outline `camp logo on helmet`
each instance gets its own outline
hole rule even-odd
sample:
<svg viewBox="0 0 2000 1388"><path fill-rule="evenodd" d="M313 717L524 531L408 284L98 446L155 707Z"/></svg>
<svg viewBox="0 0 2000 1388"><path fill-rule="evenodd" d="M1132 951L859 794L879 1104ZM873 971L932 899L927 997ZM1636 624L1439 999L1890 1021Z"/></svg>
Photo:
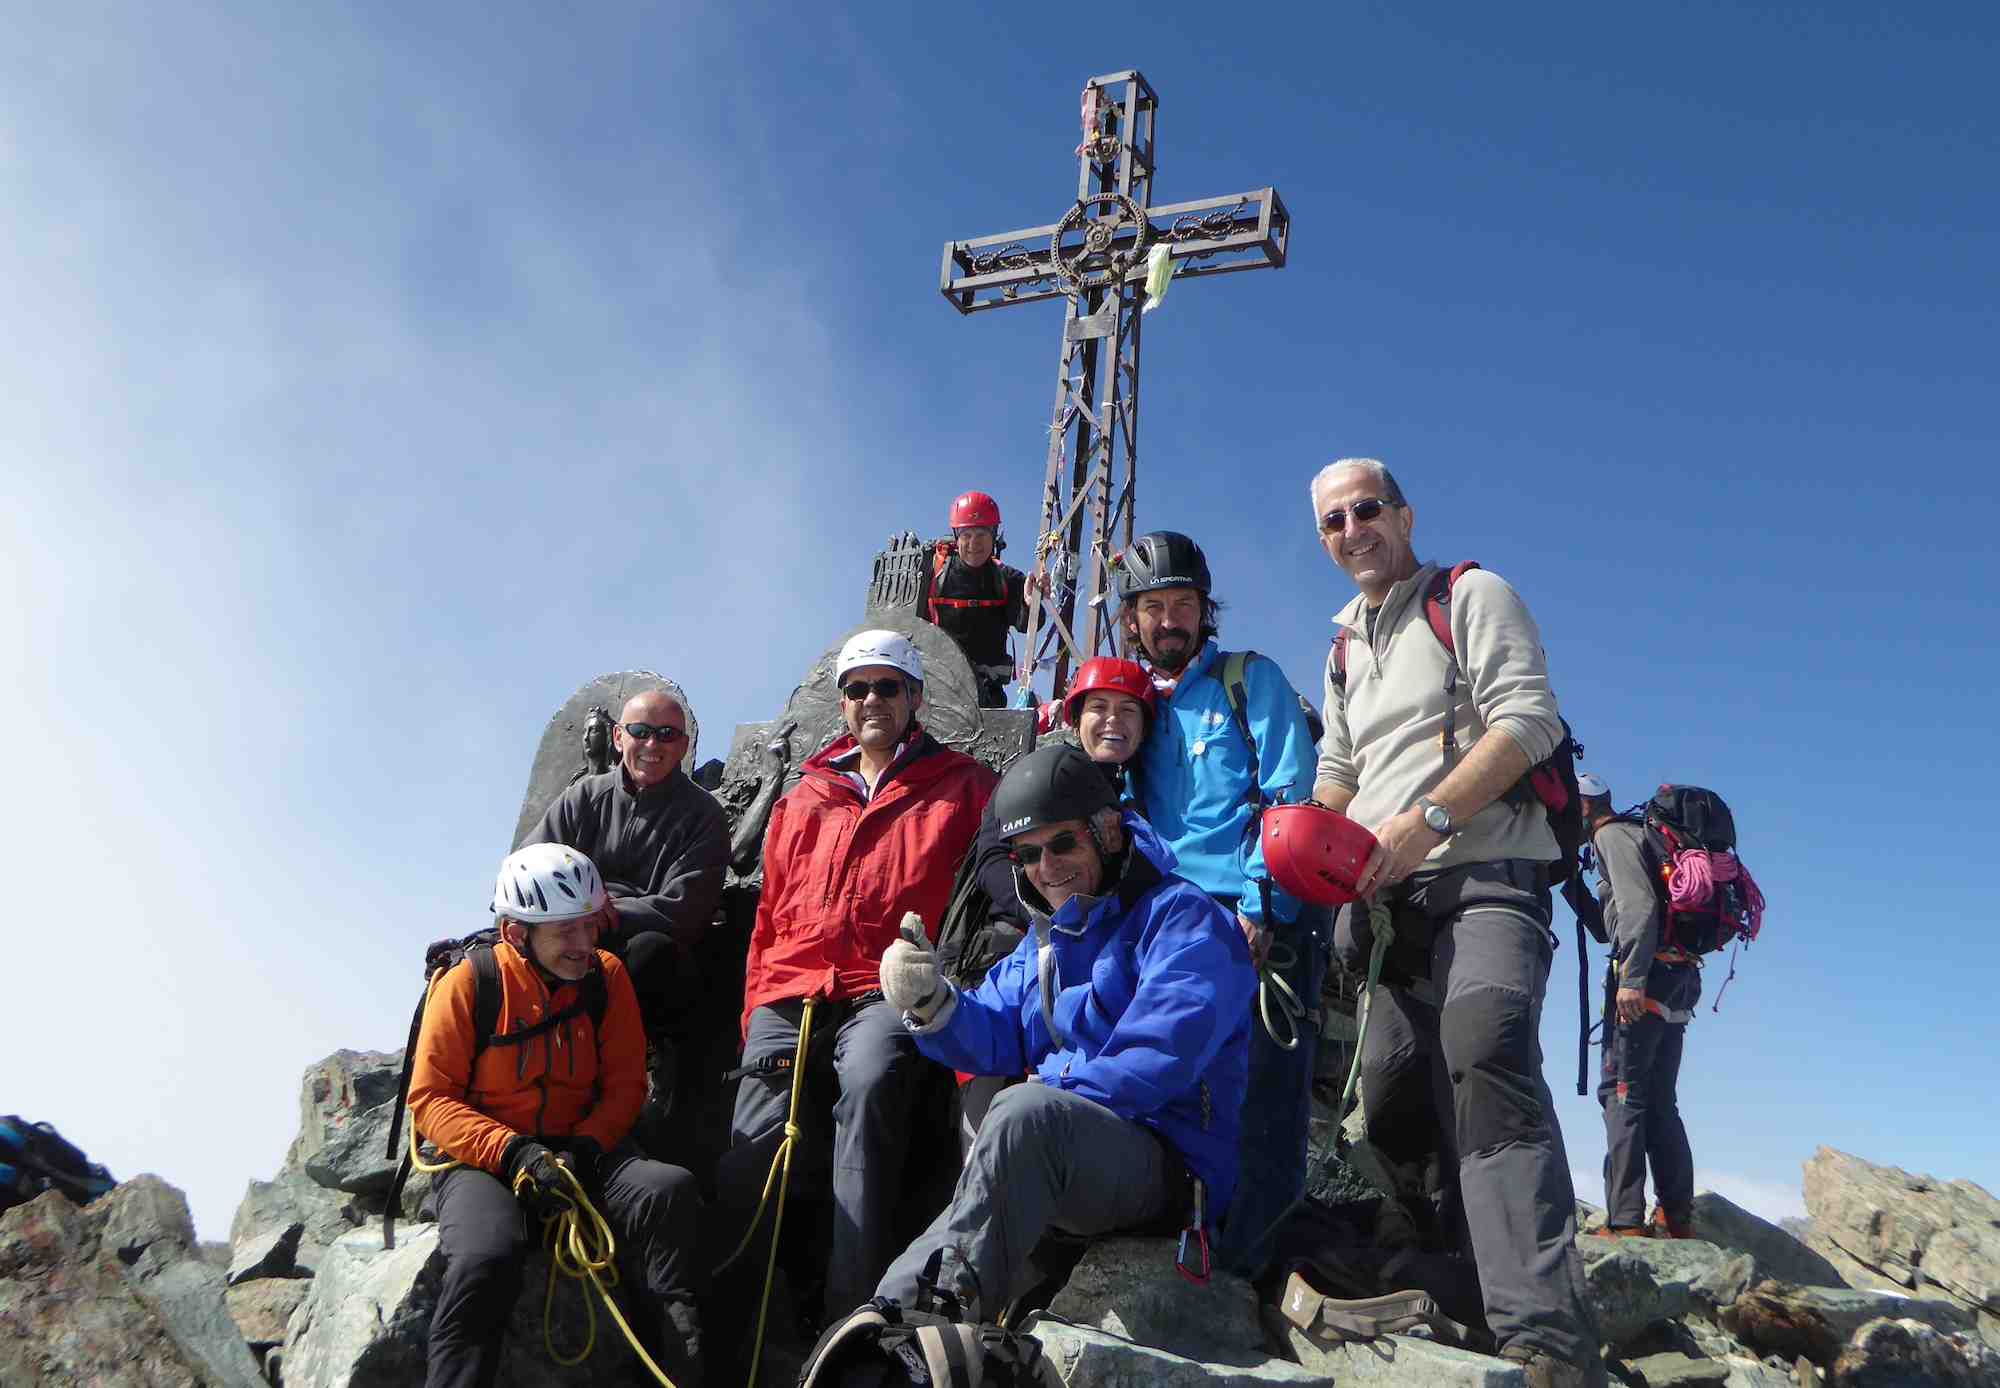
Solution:
<svg viewBox="0 0 2000 1388"><path fill-rule="evenodd" d="M1033 816L1022 816L1002 824L1001 833L1004 837L1032 826Z"/></svg>

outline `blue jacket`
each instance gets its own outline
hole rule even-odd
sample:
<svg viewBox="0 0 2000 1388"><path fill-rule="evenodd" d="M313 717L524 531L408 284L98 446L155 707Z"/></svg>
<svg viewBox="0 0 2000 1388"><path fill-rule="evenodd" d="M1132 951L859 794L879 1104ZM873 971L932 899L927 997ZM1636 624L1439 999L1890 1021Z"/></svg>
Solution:
<svg viewBox="0 0 2000 1388"><path fill-rule="evenodd" d="M1161 699L1149 734L1131 765L1142 811L1174 853L1182 874L1214 896L1237 899L1237 909L1253 922L1264 920L1258 882L1266 873L1260 838L1247 832L1251 824L1249 750L1221 682L1223 656L1211 638L1191 662L1169 698ZM1317 754L1296 692L1275 661L1254 655L1244 667L1245 711L1257 748L1258 775L1265 804L1300 803L1310 798ZM1295 921L1301 902L1273 886L1272 911L1280 924Z"/></svg>
<svg viewBox="0 0 2000 1388"><path fill-rule="evenodd" d="M1122 818L1130 844L1123 872L1108 897L1072 897L1051 917L1030 909L1036 927L976 990L964 991L928 1030L914 1028L919 1046L930 1057L951 1068L980 1075L1019 1075L1032 1070L1041 1082L1079 1094L1160 1134L1207 1186L1211 1218L1228 1210L1236 1181L1241 1102L1247 1081L1250 1011L1257 980L1241 929L1207 894L1174 873L1174 857L1144 821L1128 811ZM1052 1034L1043 1013L1038 940L1047 942L1053 958L1053 1014L1062 1040Z"/></svg>

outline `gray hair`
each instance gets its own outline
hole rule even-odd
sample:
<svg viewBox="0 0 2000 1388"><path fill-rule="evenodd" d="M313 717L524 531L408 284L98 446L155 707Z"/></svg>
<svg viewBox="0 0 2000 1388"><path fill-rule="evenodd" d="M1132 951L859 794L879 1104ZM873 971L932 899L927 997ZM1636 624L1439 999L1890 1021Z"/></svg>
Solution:
<svg viewBox="0 0 2000 1388"><path fill-rule="evenodd" d="M1347 468L1366 468L1376 475L1383 499L1400 507L1407 504L1401 488L1387 467L1379 460L1363 457L1350 457L1334 460L1316 473L1309 485L1309 503L1314 511L1315 527L1319 519L1318 513L1317 490L1339 470Z"/></svg>

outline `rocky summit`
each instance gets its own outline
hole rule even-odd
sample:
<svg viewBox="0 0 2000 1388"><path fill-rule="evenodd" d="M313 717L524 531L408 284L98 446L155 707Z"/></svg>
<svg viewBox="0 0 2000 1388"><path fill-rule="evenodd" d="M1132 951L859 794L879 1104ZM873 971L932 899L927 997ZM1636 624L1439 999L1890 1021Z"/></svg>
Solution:
<svg viewBox="0 0 2000 1388"><path fill-rule="evenodd" d="M139 1176L79 1210L54 1192L0 1215L0 1384L121 1388L386 1388L419 1383L442 1264L419 1176L400 1202L394 1247L385 1246L382 1214L393 1166L384 1153L401 1054L342 1050L306 1070L300 1091L300 1131L271 1179L250 1182L224 1251L197 1245L182 1195L154 1176ZM1799 1237L1707 1192L1696 1202L1696 1239L1668 1241L1581 1235L1580 1249L1611 1382L1629 1385L1820 1385L1837 1388L2000 1385L2000 1201L1967 1181L1938 1181L1822 1147L1804 1167L1809 1222ZM1113 1236L1089 1246L1049 1304L1026 1322L1069 1388L1251 1388L1255 1385L1410 1385L1415 1388L1514 1388L1529 1381L1521 1366L1454 1342L1444 1315L1407 1333L1354 1338L1332 1314L1307 1327L1226 1274L1198 1286L1176 1274L1171 1240ZM624 1379L636 1361L601 1314L593 1353L574 1368L559 1365L593 1334L577 1283L560 1281L545 1321L546 1258L533 1259L509 1329L503 1388L557 1388ZM1315 1197L1333 1204L1367 1198L1368 1153L1334 1145L1328 1122L1315 1125ZM764 1388L781 1388L797 1376L801 1346L777 1344L765 1359Z"/></svg>

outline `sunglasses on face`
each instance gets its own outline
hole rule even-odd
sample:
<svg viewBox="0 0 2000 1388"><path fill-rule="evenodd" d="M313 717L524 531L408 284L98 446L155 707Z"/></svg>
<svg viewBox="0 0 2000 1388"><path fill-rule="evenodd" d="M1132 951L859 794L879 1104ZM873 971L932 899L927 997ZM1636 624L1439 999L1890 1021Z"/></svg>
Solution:
<svg viewBox="0 0 2000 1388"><path fill-rule="evenodd" d="M871 692L883 700L890 700L899 696L905 689L904 681L892 678L885 678L872 681L855 681L841 687L841 692L847 700L859 703L866 699Z"/></svg>
<svg viewBox="0 0 2000 1388"><path fill-rule="evenodd" d="M1043 845L1023 844L1009 848L1009 858L1013 863L1030 868L1037 866L1045 856L1065 857L1076 851L1081 840L1075 831L1065 831Z"/></svg>
<svg viewBox="0 0 2000 1388"><path fill-rule="evenodd" d="M1335 508L1322 515L1319 528L1325 534L1337 534L1343 532L1350 513L1356 522L1364 524L1374 521L1386 507L1398 506L1398 503L1376 498L1369 498L1354 503L1351 508Z"/></svg>
<svg viewBox="0 0 2000 1388"><path fill-rule="evenodd" d="M626 736L636 741L658 740L669 744L686 736L684 729L668 725L653 725L642 722L629 722L621 725Z"/></svg>

